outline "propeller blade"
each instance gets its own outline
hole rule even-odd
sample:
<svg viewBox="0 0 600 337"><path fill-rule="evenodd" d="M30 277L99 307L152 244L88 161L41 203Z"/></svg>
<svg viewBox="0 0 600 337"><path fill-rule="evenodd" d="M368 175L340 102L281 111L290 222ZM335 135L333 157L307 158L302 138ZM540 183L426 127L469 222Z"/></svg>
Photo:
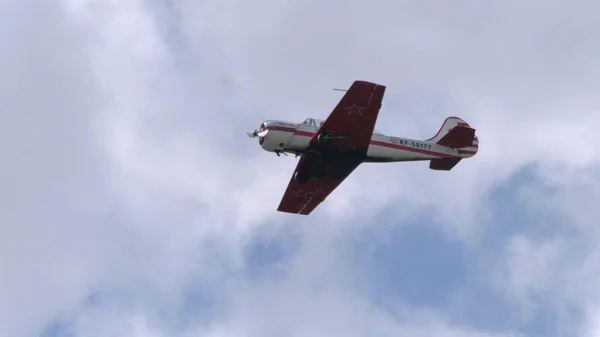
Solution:
<svg viewBox="0 0 600 337"><path fill-rule="evenodd" d="M247 136L251 138L260 137L262 137L261 138L266 136L269 130L264 130L260 132L257 131L259 130L255 130L252 132L246 132Z"/></svg>

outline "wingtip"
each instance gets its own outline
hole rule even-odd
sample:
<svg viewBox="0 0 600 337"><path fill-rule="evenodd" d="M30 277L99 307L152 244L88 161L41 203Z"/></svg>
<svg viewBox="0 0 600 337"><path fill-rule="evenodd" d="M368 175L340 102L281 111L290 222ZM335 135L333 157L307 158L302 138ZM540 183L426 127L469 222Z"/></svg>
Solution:
<svg viewBox="0 0 600 337"><path fill-rule="evenodd" d="M385 89L386 87L386 86L381 84L370 81L364 80L355 80L353 84L353 85L360 86L368 86L377 87Z"/></svg>

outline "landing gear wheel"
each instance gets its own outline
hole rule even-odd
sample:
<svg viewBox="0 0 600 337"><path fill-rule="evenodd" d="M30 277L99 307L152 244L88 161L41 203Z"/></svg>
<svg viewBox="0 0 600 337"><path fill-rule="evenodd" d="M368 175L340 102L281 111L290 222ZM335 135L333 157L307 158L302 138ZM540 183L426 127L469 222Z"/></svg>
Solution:
<svg viewBox="0 0 600 337"><path fill-rule="evenodd" d="M294 174L294 178L298 183L302 184L306 184L304 183L308 182L309 178L308 174L304 171L298 171Z"/></svg>
<svg viewBox="0 0 600 337"><path fill-rule="evenodd" d="M331 143L331 138L328 138L328 135L321 133L317 138L318 143L322 145L327 145Z"/></svg>

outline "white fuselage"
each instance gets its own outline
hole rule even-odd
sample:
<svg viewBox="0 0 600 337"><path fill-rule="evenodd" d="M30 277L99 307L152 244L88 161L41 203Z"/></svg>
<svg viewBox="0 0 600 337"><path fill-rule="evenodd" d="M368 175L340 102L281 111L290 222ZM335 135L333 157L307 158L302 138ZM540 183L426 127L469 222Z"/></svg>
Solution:
<svg viewBox="0 0 600 337"><path fill-rule="evenodd" d="M428 160L440 158L465 158L472 157L477 150L469 148L455 149L437 144L432 142L389 136L374 132L364 162L394 162ZM301 154L305 152L309 145L310 140L314 137L320 125L318 120L310 122L305 122L300 124L280 121L267 121L262 124L260 130L268 130L267 134L259 139L259 143L264 150L277 153L290 153Z"/></svg>

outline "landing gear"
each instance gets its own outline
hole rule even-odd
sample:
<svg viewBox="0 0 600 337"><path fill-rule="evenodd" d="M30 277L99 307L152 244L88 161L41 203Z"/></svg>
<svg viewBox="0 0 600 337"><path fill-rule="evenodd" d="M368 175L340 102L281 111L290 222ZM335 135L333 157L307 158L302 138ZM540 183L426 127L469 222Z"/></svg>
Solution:
<svg viewBox="0 0 600 337"><path fill-rule="evenodd" d="M328 134L323 133L318 135L317 140L320 145L326 146L330 144L333 138L332 136Z"/></svg>
<svg viewBox="0 0 600 337"><path fill-rule="evenodd" d="M308 174L304 171L300 170L294 174L294 179L300 184L304 184L308 182L309 178Z"/></svg>

